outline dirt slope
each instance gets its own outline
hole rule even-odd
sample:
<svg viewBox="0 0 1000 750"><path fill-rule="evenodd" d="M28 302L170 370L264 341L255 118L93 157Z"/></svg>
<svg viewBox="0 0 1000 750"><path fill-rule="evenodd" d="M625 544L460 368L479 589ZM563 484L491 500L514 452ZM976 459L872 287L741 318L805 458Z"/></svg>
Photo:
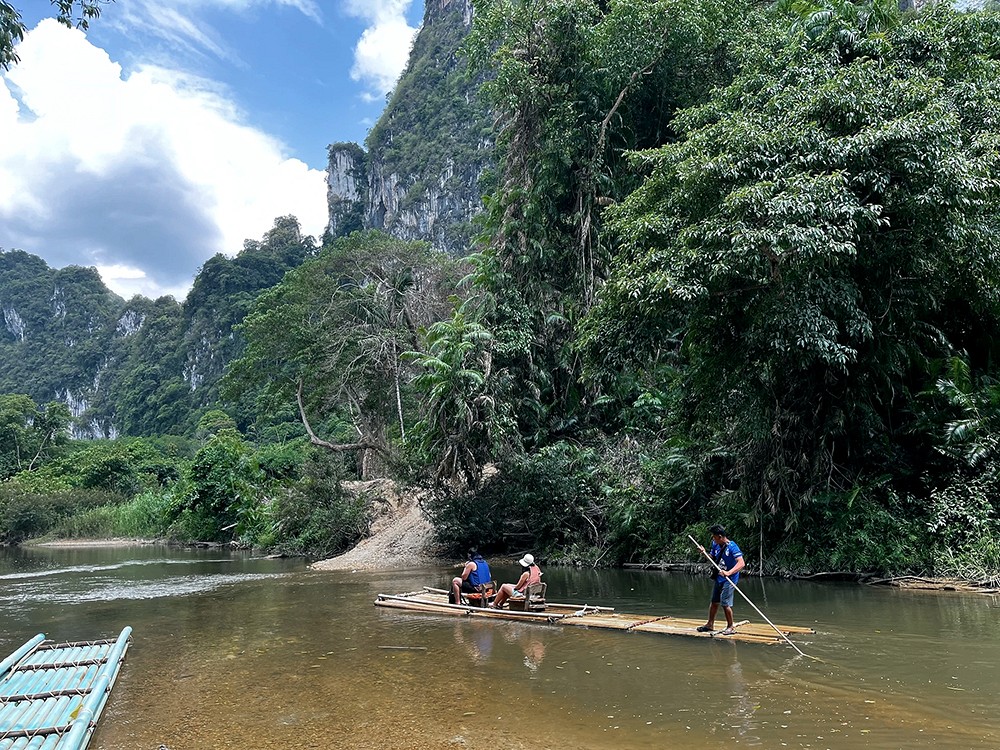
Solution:
<svg viewBox="0 0 1000 750"><path fill-rule="evenodd" d="M431 525L419 507L419 493L409 492L402 494L391 480L375 480L367 482L345 483L349 490L375 496L376 517L371 527L371 536L363 540L354 548L343 555L314 563L309 567L319 570L377 570L416 567L436 562L432 545L433 533Z"/></svg>

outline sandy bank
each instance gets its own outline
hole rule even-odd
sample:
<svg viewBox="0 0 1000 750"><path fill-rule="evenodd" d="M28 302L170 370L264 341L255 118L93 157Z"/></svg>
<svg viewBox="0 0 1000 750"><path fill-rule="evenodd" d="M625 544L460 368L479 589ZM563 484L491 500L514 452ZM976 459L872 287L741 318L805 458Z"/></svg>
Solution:
<svg viewBox="0 0 1000 750"><path fill-rule="evenodd" d="M66 539L38 542L29 542L24 546L69 548L74 547L119 547L148 546L167 543L161 540L126 538L114 538L110 539Z"/></svg>
<svg viewBox="0 0 1000 750"><path fill-rule="evenodd" d="M370 535L347 553L311 564L309 568L317 570L383 570L418 567L439 563L432 545L433 529L420 507L420 493L411 491L402 493L391 480L374 480L369 482L344 483L350 491L366 494L373 497L376 516L372 524Z"/></svg>

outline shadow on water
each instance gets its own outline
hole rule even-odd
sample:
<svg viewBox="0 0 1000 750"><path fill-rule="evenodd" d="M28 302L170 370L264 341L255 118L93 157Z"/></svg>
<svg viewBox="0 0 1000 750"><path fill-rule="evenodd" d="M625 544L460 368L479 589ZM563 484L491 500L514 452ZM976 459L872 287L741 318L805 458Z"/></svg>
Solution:
<svg viewBox="0 0 1000 750"><path fill-rule="evenodd" d="M992 667L1000 658L995 598L903 592L847 585L745 580L745 592L776 622L813 626L818 631L797 643L823 663L802 659L785 647L400 613L371 606L376 595L444 585L455 571L442 568L375 573L309 572L301 561L259 559L240 554L143 547L135 548L0 550L0 635L7 653L39 631L66 640L114 635L126 624L134 627L134 645L91 747L107 750L227 748L627 748L703 748L707 743L770 748L1000 747L1000 723L992 708L1000 683ZM707 578L658 572L549 569L549 599L613 606L622 611L703 617L710 588ZM517 569L495 568L499 580L515 580ZM738 618L758 619L748 606L737 602Z"/></svg>

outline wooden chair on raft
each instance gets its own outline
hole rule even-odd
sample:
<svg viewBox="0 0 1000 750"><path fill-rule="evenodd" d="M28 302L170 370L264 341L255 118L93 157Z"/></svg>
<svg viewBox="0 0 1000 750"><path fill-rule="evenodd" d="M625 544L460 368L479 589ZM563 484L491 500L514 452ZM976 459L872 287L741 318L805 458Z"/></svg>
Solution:
<svg viewBox="0 0 1000 750"><path fill-rule="evenodd" d="M495 580L478 585L475 592L462 592L462 603L466 604L470 606L485 607L495 599L498 590Z"/></svg>
<svg viewBox="0 0 1000 750"><path fill-rule="evenodd" d="M508 600L508 608L513 611L544 611L546 607L545 595L546 595L547 584L543 582L529 584L525 590L523 597L513 597Z"/></svg>

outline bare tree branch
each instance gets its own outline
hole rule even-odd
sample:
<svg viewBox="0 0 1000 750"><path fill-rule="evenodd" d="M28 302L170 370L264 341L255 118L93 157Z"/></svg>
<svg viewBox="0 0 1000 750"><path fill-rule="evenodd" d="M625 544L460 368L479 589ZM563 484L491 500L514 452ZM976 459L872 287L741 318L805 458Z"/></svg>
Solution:
<svg viewBox="0 0 1000 750"><path fill-rule="evenodd" d="M382 446L368 442L335 444L318 437L312 429L305 412L303 397L303 380L299 378L296 395L301 421L310 439L311 444L336 452L344 452L360 450L375 450L387 455L386 449Z"/></svg>

